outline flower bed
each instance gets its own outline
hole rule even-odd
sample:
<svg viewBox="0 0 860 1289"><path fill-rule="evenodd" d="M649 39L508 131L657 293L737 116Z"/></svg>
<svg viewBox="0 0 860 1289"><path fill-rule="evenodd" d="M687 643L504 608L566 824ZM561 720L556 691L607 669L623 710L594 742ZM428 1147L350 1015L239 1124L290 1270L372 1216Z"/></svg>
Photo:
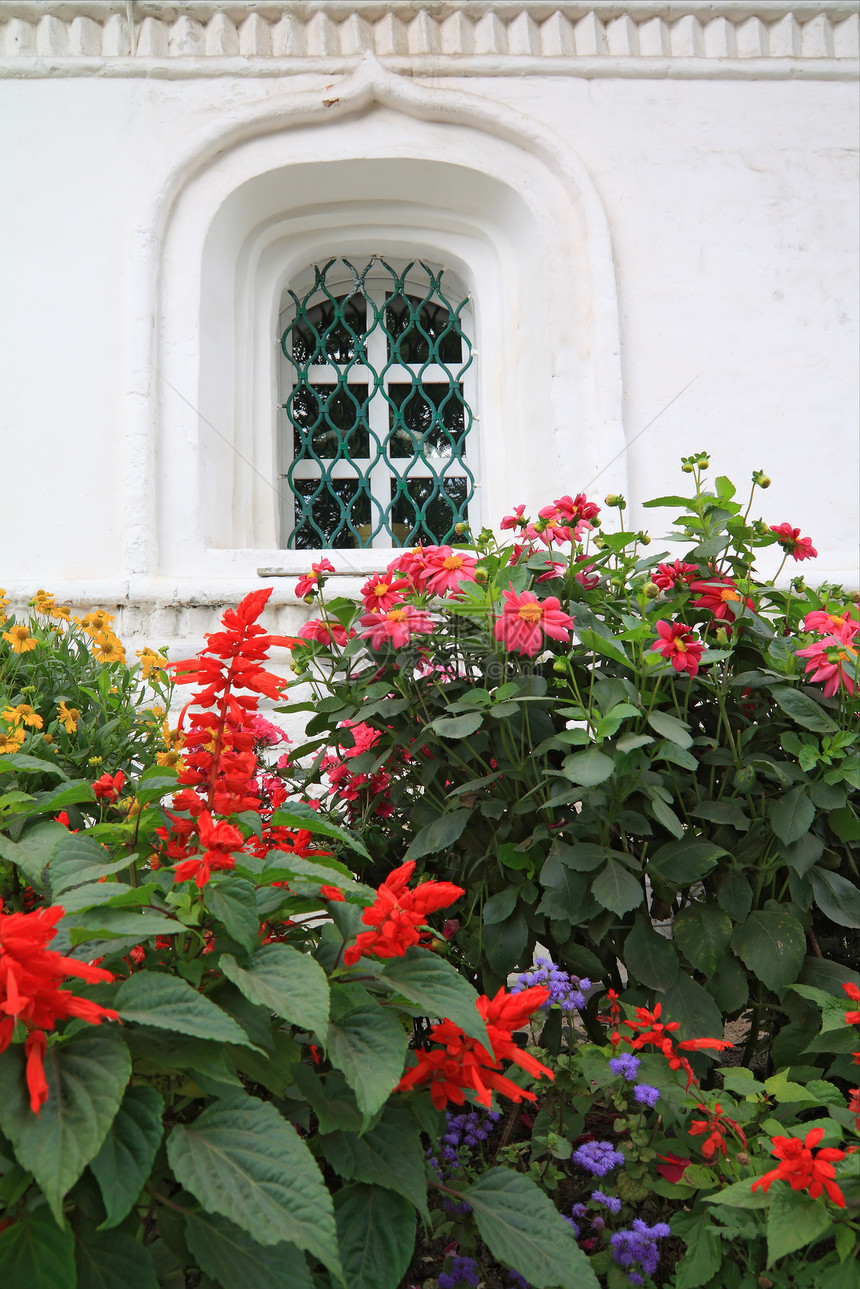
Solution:
<svg viewBox="0 0 860 1289"><path fill-rule="evenodd" d="M705 453L682 463L694 495L650 502L674 511L671 552L624 528L624 499L608 497L617 532L584 495L561 497L531 519L520 506L501 522L507 545L486 530L464 545L406 550L363 586L361 604L326 596L327 559L313 566L299 588L320 611L295 638L272 637L261 623L269 591L255 591L225 617L199 657L172 664L148 649L131 668L103 613L79 621L42 591L27 622L4 622L0 680L0 1265L4 1286L206 1289L453 1289L467 1285L576 1289L636 1285L853 1287L858 1205L857 974L857 609L838 588L762 582L754 568L757 549L777 544L797 562L817 554L798 529L749 519L760 473L745 511L726 477L707 488ZM290 650L296 683L313 687L305 745L279 756L279 732L256 711L261 696L286 702L288 686L266 670L273 650ZM163 724L175 683L192 688L178 731Z"/></svg>

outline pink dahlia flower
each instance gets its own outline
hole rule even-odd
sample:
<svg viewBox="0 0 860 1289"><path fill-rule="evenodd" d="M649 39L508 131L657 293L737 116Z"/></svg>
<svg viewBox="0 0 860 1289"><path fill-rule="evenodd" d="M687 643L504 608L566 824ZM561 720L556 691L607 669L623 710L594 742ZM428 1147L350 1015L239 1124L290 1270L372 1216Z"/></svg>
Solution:
<svg viewBox="0 0 860 1289"><path fill-rule="evenodd" d="M396 648L400 648L407 644L414 633L430 633L433 629L433 623L428 614L419 611L407 604L399 604L384 613L368 613L360 619L361 626L365 628L360 634L362 638L370 639L373 648L380 649L388 641Z"/></svg>
<svg viewBox="0 0 860 1289"><path fill-rule="evenodd" d="M386 611L394 607L402 601L402 592L411 590L410 582L404 580L396 581L388 574L375 573L364 585L361 590L364 607L369 611Z"/></svg>
<svg viewBox="0 0 860 1289"><path fill-rule="evenodd" d="M652 651L657 650L665 658L671 661L673 667L677 672L686 671L691 677L696 676L704 646L695 637L691 629L682 623L671 623L661 620L655 624L658 638L651 646Z"/></svg>
<svg viewBox="0 0 860 1289"><path fill-rule="evenodd" d="M476 559L462 552L453 550L450 546L440 546L427 556L422 578L425 590L439 596L459 591L460 583L464 581L475 582L474 570L477 563Z"/></svg>
<svg viewBox="0 0 860 1289"><path fill-rule="evenodd" d="M833 636L848 644L860 629L860 622L851 616L848 608L840 608L834 613L821 610L810 612L803 620L803 631L815 631L822 634Z"/></svg>
<svg viewBox="0 0 860 1289"><path fill-rule="evenodd" d="M494 628L495 638L501 642L508 651L517 651L532 658L543 647L545 635L566 643L570 641L570 631L573 627L573 619L561 610L559 600L552 596L540 602L531 592L516 593L512 588L503 593L506 602Z"/></svg>
<svg viewBox="0 0 860 1289"><path fill-rule="evenodd" d="M811 558L817 557L817 550L813 547L811 539L807 537L800 537L800 528L792 528L790 524L784 523L777 526L771 526L770 531L777 535L778 543L786 553L791 555L798 562Z"/></svg>
<svg viewBox="0 0 860 1289"><path fill-rule="evenodd" d="M328 573L335 573L335 569L328 559L324 559L317 563L312 564L312 571L302 576L296 584L295 593L299 598L303 598L317 589L318 584L322 584L325 580L323 574Z"/></svg>
<svg viewBox="0 0 860 1289"><path fill-rule="evenodd" d="M849 696L854 694L860 661L857 648L847 642L834 636L829 636L797 651L797 656L808 659L805 670L811 674L812 681L824 683L824 697L832 697L843 684Z"/></svg>
<svg viewBox="0 0 860 1289"><path fill-rule="evenodd" d="M652 576L653 582L662 590L668 589L680 581L689 583L699 576L699 566L676 559L673 564L659 563Z"/></svg>
<svg viewBox="0 0 860 1289"><path fill-rule="evenodd" d="M344 627L336 620L322 619L312 619L301 627L298 634L303 639L326 645L333 643L339 646L345 645L348 638L352 638L356 633L351 630L348 634Z"/></svg>

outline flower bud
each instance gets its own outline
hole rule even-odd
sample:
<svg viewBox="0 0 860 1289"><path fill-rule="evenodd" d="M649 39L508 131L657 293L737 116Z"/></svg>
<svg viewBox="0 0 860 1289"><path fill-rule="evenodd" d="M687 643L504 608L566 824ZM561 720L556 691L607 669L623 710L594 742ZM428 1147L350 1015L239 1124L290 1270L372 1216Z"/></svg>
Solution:
<svg viewBox="0 0 860 1289"><path fill-rule="evenodd" d="M568 669L568 664L566 659L562 658L556 658L552 665L552 669L555 674L562 675L566 674Z"/></svg>
<svg viewBox="0 0 860 1289"><path fill-rule="evenodd" d="M722 647L727 647L729 643L729 637L725 627L718 627L716 633L716 639L718 644Z"/></svg>
<svg viewBox="0 0 860 1289"><path fill-rule="evenodd" d="M771 480L762 470L755 470L752 475L752 482L761 489L768 489L771 485Z"/></svg>
<svg viewBox="0 0 860 1289"><path fill-rule="evenodd" d="M544 532L548 526L546 520L540 518L533 524L534 531L539 534Z"/></svg>
<svg viewBox="0 0 860 1289"><path fill-rule="evenodd" d="M473 572L474 579L476 583L483 584L487 582L488 578L488 573L485 567L477 565Z"/></svg>
<svg viewBox="0 0 860 1289"><path fill-rule="evenodd" d="M315 596L311 593L309 593L303 597L303 602L309 605L313 605Z"/></svg>
<svg viewBox="0 0 860 1289"><path fill-rule="evenodd" d="M623 495L611 493L606 496L604 500L606 505L609 507L616 507L620 510L626 509L626 502Z"/></svg>
<svg viewBox="0 0 860 1289"><path fill-rule="evenodd" d="M685 461L682 465L681 469L683 473L692 473L695 467L689 462Z"/></svg>
<svg viewBox="0 0 860 1289"><path fill-rule="evenodd" d="M455 525L454 532L458 535L463 535L469 531L469 527L468 523L463 522L459 522Z"/></svg>
<svg viewBox="0 0 860 1289"><path fill-rule="evenodd" d="M749 1165L751 1162L751 1156L746 1152L741 1150L736 1157L737 1163L744 1167Z"/></svg>
<svg viewBox="0 0 860 1289"><path fill-rule="evenodd" d="M646 598L650 599L654 599L658 597L660 593L660 588L653 582L647 582L643 588Z"/></svg>
<svg viewBox="0 0 860 1289"><path fill-rule="evenodd" d="M639 533L639 541L641 545L646 546L650 545L652 540L649 534L645 533Z"/></svg>

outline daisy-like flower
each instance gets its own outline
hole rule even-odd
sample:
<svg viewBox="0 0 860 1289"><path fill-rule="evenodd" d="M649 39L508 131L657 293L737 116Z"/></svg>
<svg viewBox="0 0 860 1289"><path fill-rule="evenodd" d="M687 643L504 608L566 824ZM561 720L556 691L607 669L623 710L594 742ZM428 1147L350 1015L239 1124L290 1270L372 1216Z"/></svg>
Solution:
<svg viewBox="0 0 860 1289"><path fill-rule="evenodd" d="M58 705L58 720L68 734L74 733L77 728L77 723L80 717L80 713L78 709L74 707L69 708L64 700Z"/></svg>
<svg viewBox="0 0 860 1289"><path fill-rule="evenodd" d="M348 632L337 620L323 619L312 619L301 627L298 634L302 639L326 645L333 643L341 647L346 644L347 639L355 636L353 629Z"/></svg>
<svg viewBox="0 0 860 1289"><path fill-rule="evenodd" d="M437 548L433 546L424 547L420 542L417 546L405 551L388 565L387 572L390 580L395 581L399 578L405 578L414 592L420 592L423 587L427 559Z"/></svg>
<svg viewBox="0 0 860 1289"><path fill-rule="evenodd" d="M43 728L43 719L33 708L30 704L22 703L13 708L7 707L2 714L2 718L10 724L22 724L32 728L39 729Z"/></svg>
<svg viewBox="0 0 860 1289"><path fill-rule="evenodd" d="M815 1199L824 1191L838 1208L845 1208L844 1196L834 1180L835 1174L833 1162L843 1159L846 1152L833 1148L815 1149L824 1136L824 1128L813 1128L802 1138L777 1136L773 1138L773 1155L781 1161L778 1166L752 1183L751 1190L761 1187L766 1193L774 1181L787 1180L794 1191L807 1190L810 1198Z"/></svg>
<svg viewBox="0 0 860 1289"><path fill-rule="evenodd" d="M811 680L824 683L824 697L834 696L842 684L850 696L854 693L858 671L858 649L844 640L833 636L829 636L797 651L797 656L807 659L805 671L811 674Z"/></svg>
<svg viewBox="0 0 860 1289"><path fill-rule="evenodd" d="M462 552L453 550L450 546L439 546L427 557L423 579L426 591L441 596L458 592L462 581L475 582L474 570L477 563L475 558Z"/></svg>
<svg viewBox="0 0 860 1289"><path fill-rule="evenodd" d="M565 643L570 642L570 630L574 627L573 619L561 610L559 601L555 596L540 601L531 592L525 591L519 594L512 589L503 592L505 603L501 614L494 625L494 635L508 651L517 651L530 657L536 655L544 645L544 635Z"/></svg>
<svg viewBox="0 0 860 1289"><path fill-rule="evenodd" d="M715 618L731 623L736 616L743 611L744 606L754 611L755 607L752 599L743 596L731 577L715 575L709 578L690 582L690 590L697 593L700 598L691 602L691 607L707 609L714 613Z"/></svg>
<svg viewBox="0 0 860 1289"><path fill-rule="evenodd" d="M15 653L24 653L35 649L38 643L38 638L30 636L28 625L23 624L15 624L9 630L2 633L2 638L10 644Z"/></svg>
<svg viewBox="0 0 860 1289"><path fill-rule="evenodd" d="M386 574L374 573L361 589L362 599L366 610L386 612L402 602L403 598L402 593L411 590L410 584L405 580L395 580Z"/></svg>
<svg viewBox="0 0 860 1289"><path fill-rule="evenodd" d="M18 752L26 737L26 733L23 727L19 726L11 730L0 730L0 755L10 755Z"/></svg>
<svg viewBox="0 0 860 1289"><path fill-rule="evenodd" d="M525 504L515 506L512 514L503 517L499 526L501 530L506 530L527 527L528 521L524 516Z"/></svg>
<svg viewBox="0 0 860 1289"><path fill-rule="evenodd" d="M360 632L361 637L370 639L373 649L381 649L387 642L395 648L403 648L415 633L430 633L433 629L433 623L428 615L407 604L400 604L383 613L372 612L361 617L360 624L365 629Z"/></svg>
<svg viewBox="0 0 860 1289"><path fill-rule="evenodd" d="M844 642L849 643L860 629L860 622L850 614L849 608L840 608L834 612L819 610L810 612L803 620L803 630L808 632L814 631L824 635L832 636Z"/></svg>
<svg viewBox="0 0 860 1289"><path fill-rule="evenodd" d="M691 678L697 674L704 646L695 637L691 629L682 623L671 623L661 620L655 623L658 638L651 646L651 651L657 650L666 659L670 660L674 669L678 672L687 671Z"/></svg>
<svg viewBox="0 0 860 1289"><path fill-rule="evenodd" d="M555 500L554 504L563 520L570 525L579 525L583 520L589 523L600 514L600 507L595 503L587 501L584 493L579 493L573 498L567 495Z"/></svg>
<svg viewBox="0 0 860 1289"><path fill-rule="evenodd" d="M76 619L80 627L89 635L94 638L100 633L108 630L115 617L106 610L99 609L86 614L82 619Z"/></svg>
<svg viewBox="0 0 860 1289"><path fill-rule="evenodd" d="M553 505L545 507L539 511L539 521L535 524L529 524L526 529L526 535L533 541L541 541L548 547L554 543L561 544L573 541L570 528L563 518L557 506Z"/></svg>
<svg viewBox="0 0 860 1289"><path fill-rule="evenodd" d="M153 672L157 672L165 666L166 660L162 655L148 648L136 651L136 655L140 660L140 667L141 675L144 680L148 680Z"/></svg>
<svg viewBox="0 0 860 1289"><path fill-rule="evenodd" d="M303 575L296 584L295 593L299 598L303 598L312 593L325 583L325 573L333 573L337 571L328 559L324 559L319 562L312 564L310 573Z"/></svg>
<svg viewBox="0 0 860 1289"><path fill-rule="evenodd" d="M778 543L785 552L793 557L798 562L811 558L817 557L817 550L813 547L811 539L807 537L800 537L800 528L792 528L790 524L784 523L777 526L770 526L770 531L777 535Z"/></svg>
<svg viewBox="0 0 860 1289"><path fill-rule="evenodd" d="M676 559L673 564L660 563L652 575L653 582L662 590L666 590L680 582L689 583L698 577L700 571L698 565L692 564Z"/></svg>
<svg viewBox="0 0 860 1289"><path fill-rule="evenodd" d="M103 663L126 662L126 655L124 647L117 637L111 631L100 631L93 636L94 644L93 652L97 659Z"/></svg>

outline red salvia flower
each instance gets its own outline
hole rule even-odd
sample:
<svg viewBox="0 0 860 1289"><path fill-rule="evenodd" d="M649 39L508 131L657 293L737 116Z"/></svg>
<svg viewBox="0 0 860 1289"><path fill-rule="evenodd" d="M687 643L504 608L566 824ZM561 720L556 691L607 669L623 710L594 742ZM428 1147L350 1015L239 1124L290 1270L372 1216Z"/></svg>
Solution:
<svg viewBox="0 0 860 1289"><path fill-rule="evenodd" d="M704 1119L693 1120L688 1131L692 1137L708 1133L706 1140L702 1144L702 1153L705 1158L710 1160L718 1151L724 1158L727 1154L726 1129L730 1129L738 1138L744 1148L746 1147L746 1136L737 1121L726 1117L718 1101L712 1109L701 1103L696 1107L706 1115Z"/></svg>
<svg viewBox="0 0 860 1289"><path fill-rule="evenodd" d="M27 1083L32 1111L38 1114L47 1097L48 1088L43 1069L43 1060L47 1045L44 1031L54 1030L56 1020L77 1017L96 1025L104 1019L119 1020L117 1013L59 987L61 982L71 975L90 982L113 981L113 974L103 969L63 956L45 947L56 933L56 924L63 915L62 907L41 908L35 912L4 914L0 904L0 1053L9 1047L17 1020L23 1022L31 1031L25 1043Z"/></svg>
<svg viewBox="0 0 860 1289"><path fill-rule="evenodd" d="M97 799L102 799L112 803L119 797L125 782L125 773L120 770L113 776L106 772L92 784L93 790Z"/></svg>
<svg viewBox="0 0 860 1289"><path fill-rule="evenodd" d="M327 900L337 902L343 902L345 898L344 892L335 886L329 885L322 885L320 888L321 897Z"/></svg>
<svg viewBox="0 0 860 1289"><path fill-rule="evenodd" d="M845 993L852 1001L860 1003L860 988L850 982L845 982L842 986ZM847 1011L845 1014L845 1020L847 1024L856 1025L860 1025L860 1009L853 1011Z"/></svg>
<svg viewBox="0 0 860 1289"><path fill-rule="evenodd" d="M354 944L344 951L344 964L351 967L365 953L384 958L403 956L408 947L422 943L425 937L419 929L424 926L429 914L452 903L465 893L463 889L448 882L425 881L412 890L408 889L407 884L415 869L415 861L408 861L392 872L378 890L376 900L362 912L362 922L373 929L359 933Z"/></svg>
<svg viewBox="0 0 860 1289"><path fill-rule="evenodd" d="M810 1129L804 1139L778 1136L773 1138L773 1155L781 1161L777 1167L752 1183L751 1190L761 1187L766 1193L775 1180L787 1180L794 1191L807 1190L810 1198L816 1199L824 1189L828 1197L841 1209L845 1206L844 1196L834 1180L835 1174L832 1162L844 1158L846 1152L834 1148L814 1149L824 1136L824 1128Z"/></svg>

